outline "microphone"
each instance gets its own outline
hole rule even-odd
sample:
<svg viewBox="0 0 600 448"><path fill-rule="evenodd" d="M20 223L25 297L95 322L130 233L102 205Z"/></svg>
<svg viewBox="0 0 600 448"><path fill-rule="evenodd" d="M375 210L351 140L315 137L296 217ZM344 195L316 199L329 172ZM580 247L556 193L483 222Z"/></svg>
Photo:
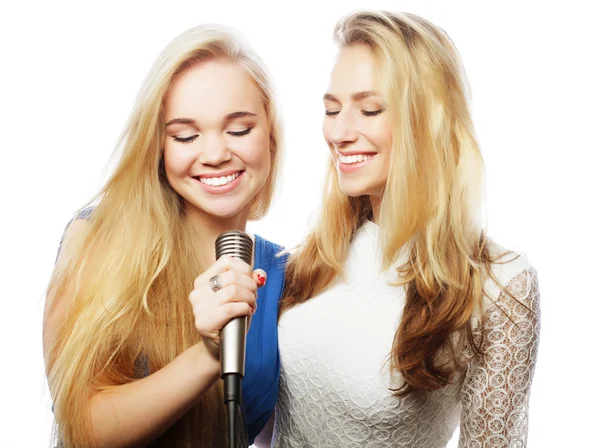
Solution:
<svg viewBox="0 0 600 448"><path fill-rule="evenodd" d="M248 324L248 318L244 316L233 319L222 328L220 335L221 363L221 377L224 382L224 401L227 407L229 430L229 447L235 447L235 434L237 425L236 421L241 400L242 379L245 373L246 336ZM241 259L252 267L254 243L250 236L241 231L233 230L222 233L215 242L216 260L225 255Z"/></svg>

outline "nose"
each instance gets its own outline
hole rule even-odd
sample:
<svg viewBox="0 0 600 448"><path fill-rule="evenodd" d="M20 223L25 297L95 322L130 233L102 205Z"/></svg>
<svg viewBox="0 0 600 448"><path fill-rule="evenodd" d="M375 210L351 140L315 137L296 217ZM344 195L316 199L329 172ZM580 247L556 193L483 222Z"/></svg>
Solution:
<svg viewBox="0 0 600 448"><path fill-rule="evenodd" d="M325 117L324 130L326 139L336 146L346 146L353 143L358 139L359 133L355 126L354 119L352 116L351 111L344 113L344 111L340 111L336 117Z"/></svg>
<svg viewBox="0 0 600 448"><path fill-rule="evenodd" d="M212 166L218 166L231 160L232 156L225 140L222 135L209 135L211 134L203 136L202 147L198 159L202 164Z"/></svg>

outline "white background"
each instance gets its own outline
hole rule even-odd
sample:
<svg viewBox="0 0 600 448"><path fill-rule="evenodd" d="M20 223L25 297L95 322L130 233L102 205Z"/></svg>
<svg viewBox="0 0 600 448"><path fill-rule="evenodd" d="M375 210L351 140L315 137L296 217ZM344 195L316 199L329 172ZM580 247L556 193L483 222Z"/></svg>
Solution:
<svg viewBox="0 0 600 448"><path fill-rule="evenodd" d="M594 2L486 2L365 1L319 2L318 8L305 1L276 3L199 1L189 2L122 2L115 3L3 2L0 11L0 148L1 154L0 343L0 447L47 447L52 415L44 376L41 347L43 293L50 274L62 230L74 211L98 190L106 176L105 168L142 81L158 53L177 34L198 23L217 22L240 28L269 66L280 95L286 134L285 159L280 191L269 216L249 229L289 247L301 238L310 212L318 205L327 152L321 135L322 101L335 49L330 38L336 19L353 10L365 7L413 12L426 17L447 31L461 52L472 87L474 120L488 169L488 215L490 235L504 246L525 252L539 272L543 308L542 339L531 399L529 447L597 447L598 385L599 268L598 207L600 147L598 141L600 72L597 66L600 40L591 6Z"/></svg>

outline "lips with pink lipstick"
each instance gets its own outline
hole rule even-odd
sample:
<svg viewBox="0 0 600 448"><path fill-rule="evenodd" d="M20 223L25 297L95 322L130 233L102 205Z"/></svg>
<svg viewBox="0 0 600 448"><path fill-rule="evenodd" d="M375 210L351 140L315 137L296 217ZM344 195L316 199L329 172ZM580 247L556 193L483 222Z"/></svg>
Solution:
<svg viewBox="0 0 600 448"><path fill-rule="evenodd" d="M207 173L196 176L194 178L202 187L206 191L213 194L219 194L229 192L239 185L244 174L244 170L230 170L216 173Z"/></svg>

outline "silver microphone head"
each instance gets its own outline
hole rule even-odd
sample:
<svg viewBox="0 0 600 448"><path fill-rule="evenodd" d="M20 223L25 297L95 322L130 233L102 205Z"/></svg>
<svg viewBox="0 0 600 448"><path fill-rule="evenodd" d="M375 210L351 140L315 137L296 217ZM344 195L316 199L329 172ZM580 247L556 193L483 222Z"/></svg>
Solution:
<svg viewBox="0 0 600 448"><path fill-rule="evenodd" d="M220 334L221 344L221 376L230 373L237 373L243 377L245 372L245 352L246 336L248 325L248 319L245 317L240 317L232 320L223 327ZM234 230L225 232L218 237L215 243L216 255L217 260L224 255L238 258L245 262L252 267L253 265L253 254L254 244L252 238L244 232Z"/></svg>
<svg viewBox="0 0 600 448"><path fill-rule="evenodd" d="M217 239L215 243L216 255L217 260L224 255L240 258L249 265L252 266L253 262L253 241L251 237L242 231L232 230L221 234Z"/></svg>

